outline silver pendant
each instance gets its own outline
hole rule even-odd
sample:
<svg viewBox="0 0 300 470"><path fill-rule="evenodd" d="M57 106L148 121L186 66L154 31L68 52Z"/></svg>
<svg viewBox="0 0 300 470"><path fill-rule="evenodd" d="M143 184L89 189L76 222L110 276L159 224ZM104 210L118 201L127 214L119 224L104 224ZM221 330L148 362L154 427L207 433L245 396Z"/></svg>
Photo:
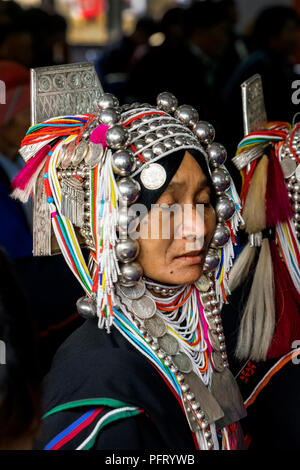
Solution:
<svg viewBox="0 0 300 470"><path fill-rule="evenodd" d="M281 161L281 166L285 179L287 179L291 177L295 172L297 167L295 160L293 160L290 158L286 158Z"/></svg>
<svg viewBox="0 0 300 470"><path fill-rule="evenodd" d="M206 292L209 290L210 286L210 281L209 277L204 274L198 279L198 280L195 284L196 288L201 292Z"/></svg>
<svg viewBox="0 0 300 470"><path fill-rule="evenodd" d="M300 182L300 163L297 167L295 174L297 181Z"/></svg>
<svg viewBox="0 0 300 470"><path fill-rule="evenodd" d="M158 315L155 315L150 318L145 319L144 324L144 326L152 337L159 338L166 334L167 330L165 323Z"/></svg>
<svg viewBox="0 0 300 470"><path fill-rule="evenodd" d="M165 182L167 177L166 172L163 166L157 163L153 163L148 165L142 170L141 175L141 181L144 187L151 190L155 190L161 188Z"/></svg>
<svg viewBox="0 0 300 470"><path fill-rule="evenodd" d="M188 373L192 372L193 368L192 362L188 356L184 353L180 352L178 352L172 359L174 363L180 372L184 373Z"/></svg>
<svg viewBox="0 0 300 470"><path fill-rule="evenodd" d="M213 365L217 372L223 372L224 368L224 362L221 353L218 351L212 351L211 357Z"/></svg>
<svg viewBox="0 0 300 470"><path fill-rule="evenodd" d="M177 353L179 349L179 344L177 340L171 335L167 333L167 334L158 339L158 343L160 348L167 354L172 356L177 354Z"/></svg>
<svg viewBox="0 0 300 470"><path fill-rule="evenodd" d="M143 295L141 298L133 300L132 303L132 309L134 314L139 318L143 320L149 319L153 317L155 315L156 311L156 305L153 299L147 295Z"/></svg>
<svg viewBox="0 0 300 470"><path fill-rule="evenodd" d="M191 392L195 395L195 401L199 403L202 410L208 423L211 424L222 418L224 415L224 413L218 402L199 377L193 372L188 374L184 374L185 379L184 383L188 384Z"/></svg>
<svg viewBox="0 0 300 470"><path fill-rule="evenodd" d="M81 228L84 224L84 192L82 183L75 177L70 178L62 180L61 213L75 225Z"/></svg>
<svg viewBox="0 0 300 470"><path fill-rule="evenodd" d="M208 332L208 338L211 345L214 350L219 351L220 349L220 343L218 337L218 333L215 331L211 329Z"/></svg>
<svg viewBox="0 0 300 470"><path fill-rule="evenodd" d="M144 282L140 281L135 285L131 287L119 286L121 291L125 297L131 300L134 300L139 299L144 295L145 291L145 286Z"/></svg>
<svg viewBox="0 0 300 470"><path fill-rule="evenodd" d="M239 421L247 415L247 414L239 388L232 374L228 368L226 367L222 373L213 372L211 386L211 392L222 408L225 416L216 422L217 429L220 429L225 426Z"/></svg>

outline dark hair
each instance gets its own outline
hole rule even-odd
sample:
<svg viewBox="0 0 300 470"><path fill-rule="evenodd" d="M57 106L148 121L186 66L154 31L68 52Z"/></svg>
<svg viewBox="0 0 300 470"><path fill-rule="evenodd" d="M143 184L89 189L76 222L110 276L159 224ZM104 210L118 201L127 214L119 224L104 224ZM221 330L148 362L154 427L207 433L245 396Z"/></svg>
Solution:
<svg viewBox="0 0 300 470"><path fill-rule="evenodd" d="M226 5L222 2L212 2L208 0L204 2L198 2L194 4L187 10L186 15L186 30L187 34L191 34L195 30L199 28L208 29L228 19L228 9Z"/></svg>
<svg viewBox="0 0 300 470"><path fill-rule="evenodd" d="M280 35L281 32L287 21L292 20L299 25L299 17L294 9L289 7L281 6L277 6L273 7L267 8L260 13L256 20L254 27L253 36L253 40L256 47L266 47L269 41L272 37Z"/></svg>
<svg viewBox="0 0 300 470"><path fill-rule="evenodd" d="M36 339L32 325L25 296L17 281L12 265L4 251L0 247L0 340L5 344L5 363L0 365L0 448L7 446L19 439L34 436L39 428L40 416L40 386L39 371L37 363Z"/></svg>

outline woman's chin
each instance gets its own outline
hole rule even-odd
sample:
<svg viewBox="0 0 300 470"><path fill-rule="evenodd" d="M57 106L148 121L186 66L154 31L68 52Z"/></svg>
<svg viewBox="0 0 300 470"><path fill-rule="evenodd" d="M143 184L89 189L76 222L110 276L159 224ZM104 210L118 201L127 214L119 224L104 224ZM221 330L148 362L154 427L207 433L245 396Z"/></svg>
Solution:
<svg viewBox="0 0 300 470"><path fill-rule="evenodd" d="M169 268L167 273L159 273L159 269L154 273L149 274L143 273L148 277L154 280L163 284L175 285L186 284L193 284L199 279L202 274L203 270L202 265L194 265L192 266L188 266L182 269L174 268L175 269Z"/></svg>

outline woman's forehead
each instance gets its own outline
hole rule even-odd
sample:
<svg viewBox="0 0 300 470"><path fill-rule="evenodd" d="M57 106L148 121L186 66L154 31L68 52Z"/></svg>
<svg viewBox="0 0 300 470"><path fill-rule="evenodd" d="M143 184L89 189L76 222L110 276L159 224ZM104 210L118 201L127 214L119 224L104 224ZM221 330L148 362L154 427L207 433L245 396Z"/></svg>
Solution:
<svg viewBox="0 0 300 470"><path fill-rule="evenodd" d="M206 176L197 160L188 152L186 152L180 166L175 174L167 188L168 189L176 190L192 184L200 188L208 187L209 183Z"/></svg>

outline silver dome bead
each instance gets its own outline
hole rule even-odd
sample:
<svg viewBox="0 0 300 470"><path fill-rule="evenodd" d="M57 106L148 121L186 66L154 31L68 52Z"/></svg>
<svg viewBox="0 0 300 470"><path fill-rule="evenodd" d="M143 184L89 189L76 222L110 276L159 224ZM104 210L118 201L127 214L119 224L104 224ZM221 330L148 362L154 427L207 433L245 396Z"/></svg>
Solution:
<svg viewBox="0 0 300 470"><path fill-rule="evenodd" d="M121 125L116 124L111 127L107 130L106 137L106 141L109 147L110 147L117 150L124 146L127 142L129 137L129 134L126 128L125 128Z"/></svg>
<svg viewBox="0 0 300 470"><path fill-rule="evenodd" d="M161 125L159 120L157 119L149 123L149 128L153 131L157 129Z"/></svg>
<svg viewBox="0 0 300 470"><path fill-rule="evenodd" d="M138 282L142 276L143 272L142 268L140 264L136 262L132 262L130 263L120 264L120 270L121 274L119 278L119 280L120 284L128 287L130 286L134 286L136 282Z"/></svg>
<svg viewBox="0 0 300 470"><path fill-rule="evenodd" d="M115 124L120 120L121 114L119 110L118 109L110 108L104 108L99 111L98 115L98 119L100 123L110 126Z"/></svg>
<svg viewBox="0 0 300 470"><path fill-rule="evenodd" d="M144 139L139 139L134 142L134 147L138 150L140 150L146 146L146 143Z"/></svg>
<svg viewBox="0 0 300 470"><path fill-rule="evenodd" d="M168 138L163 141L163 142L167 150L168 150L172 149L176 147L175 141L171 138Z"/></svg>
<svg viewBox="0 0 300 470"><path fill-rule="evenodd" d="M130 173L134 171L136 165L135 160L135 158L132 152L128 150L122 149L114 153L112 157L112 163L113 171L117 174L124 177L129 175Z"/></svg>
<svg viewBox="0 0 300 470"><path fill-rule="evenodd" d="M152 149L154 154L157 155L161 155L166 152L166 149L163 143L161 142L159 142L153 146Z"/></svg>
<svg viewBox="0 0 300 470"><path fill-rule="evenodd" d="M187 105L182 105L176 109L175 113L175 117L185 125L188 126L192 126L196 125L197 121L199 120L199 116L197 111L196 110L196 109L191 106Z"/></svg>
<svg viewBox="0 0 300 470"><path fill-rule="evenodd" d="M119 102L117 98L113 95L109 93L105 93L101 96L100 97L98 102L98 106L100 109L104 109L111 108L119 106Z"/></svg>
<svg viewBox="0 0 300 470"><path fill-rule="evenodd" d="M160 129L159 128L156 132L156 134L157 138L161 138L167 136L168 134L167 130L164 128Z"/></svg>
<svg viewBox="0 0 300 470"><path fill-rule="evenodd" d="M194 126L193 131L194 133L200 142L204 144L209 144L214 141L215 135L215 130L214 128L209 122L205 121L200 121Z"/></svg>
<svg viewBox="0 0 300 470"><path fill-rule="evenodd" d="M227 170L222 168L216 168L211 174L212 181L215 188L217 192L223 192L227 190L230 186L231 181L230 178L229 174Z"/></svg>
<svg viewBox="0 0 300 470"><path fill-rule="evenodd" d="M124 263L132 262L138 255L139 251L139 245L137 241L130 238L126 239L128 240L123 240L118 242L115 249L118 260Z"/></svg>
<svg viewBox="0 0 300 470"><path fill-rule="evenodd" d="M87 296L79 298L76 303L77 311L78 312L80 316L87 319L96 317L96 305L95 301L91 298Z"/></svg>
<svg viewBox="0 0 300 470"><path fill-rule="evenodd" d="M153 149L148 148L143 151L142 155L145 159L146 160L152 160L154 158L154 154L152 150Z"/></svg>
<svg viewBox="0 0 300 470"><path fill-rule="evenodd" d="M210 249L209 249L206 256L203 268L204 273L205 272L209 272L215 270L218 266L220 261L218 252L216 250Z"/></svg>
<svg viewBox="0 0 300 470"><path fill-rule="evenodd" d="M227 152L224 146L221 144L214 142L206 147L206 151L208 155L210 163L214 165L223 165L226 160L227 156Z"/></svg>
<svg viewBox="0 0 300 470"><path fill-rule="evenodd" d="M137 130L137 131L139 135L144 134L148 132L149 132L149 126L144 124L145 125L141 125Z"/></svg>
<svg viewBox="0 0 300 470"><path fill-rule="evenodd" d="M168 113L174 112L176 109L178 105L178 101L176 97L172 94L168 92L161 92L157 97L157 104L158 108Z"/></svg>
<svg viewBox="0 0 300 470"><path fill-rule="evenodd" d="M149 133L145 136L145 140L146 144L149 144L155 142L157 139L157 137L155 133Z"/></svg>
<svg viewBox="0 0 300 470"><path fill-rule="evenodd" d="M230 199L224 196L217 201L216 207L216 211L218 219L218 220L222 221L226 221L228 220L234 215L235 211L235 203Z"/></svg>
<svg viewBox="0 0 300 470"><path fill-rule="evenodd" d="M133 179L128 177L124 177L126 178L123 178L117 183L121 197L122 198L129 204L133 204L138 198L139 197L141 188L139 183Z"/></svg>
<svg viewBox="0 0 300 470"><path fill-rule="evenodd" d="M216 248L220 248L226 245L230 239L230 231L226 225L224 225L218 224L213 235L211 246Z"/></svg>

